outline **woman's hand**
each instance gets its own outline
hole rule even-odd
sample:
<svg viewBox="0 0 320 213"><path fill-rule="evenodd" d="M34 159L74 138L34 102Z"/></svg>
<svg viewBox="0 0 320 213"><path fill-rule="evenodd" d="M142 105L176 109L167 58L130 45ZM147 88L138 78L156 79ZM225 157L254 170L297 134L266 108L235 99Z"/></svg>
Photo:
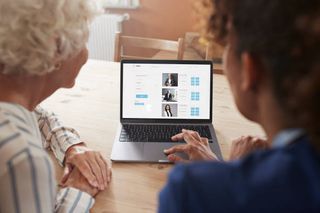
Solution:
<svg viewBox="0 0 320 213"><path fill-rule="evenodd" d="M243 136L233 141L232 144L231 148L230 155L229 159L232 160L238 159L247 155L251 153L256 150L266 149L270 147L270 145L267 141L267 140L257 137L249 136Z"/></svg>
<svg viewBox="0 0 320 213"><path fill-rule="evenodd" d="M168 149L164 150L164 153L168 155L168 159L173 162L183 162L187 161L176 155L175 154L175 153L180 152L186 153L188 156L190 161L199 160L217 160L217 158L213 152L211 150L207 138L200 137L200 136L197 132L183 129L182 132L172 137L173 142L174 141L178 141L185 140L186 144L177 145Z"/></svg>
<svg viewBox="0 0 320 213"><path fill-rule="evenodd" d="M89 194L93 197L99 192L99 190L88 183L87 179L83 176L78 168L74 168L69 174L67 180L62 184L60 185L63 187L72 187L80 190Z"/></svg>
<svg viewBox="0 0 320 213"><path fill-rule="evenodd" d="M63 176L61 182L62 185L66 182L72 170L75 168L79 169L80 172L86 179L92 187L96 187L100 190L104 190L108 185L111 180L111 167L107 163L100 153L101 152L94 151L88 148L82 144L78 144L71 147L67 150L65 160L65 168Z"/></svg>

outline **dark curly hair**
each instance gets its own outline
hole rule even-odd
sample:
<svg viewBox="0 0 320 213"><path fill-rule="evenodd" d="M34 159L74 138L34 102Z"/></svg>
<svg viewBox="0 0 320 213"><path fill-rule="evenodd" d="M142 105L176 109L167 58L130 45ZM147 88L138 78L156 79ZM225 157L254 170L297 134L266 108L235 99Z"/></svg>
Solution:
<svg viewBox="0 0 320 213"><path fill-rule="evenodd" d="M247 52L259 58L268 73L273 91L274 95L282 109L294 122L294 126L301 127L305 129L311 136L313 142L319 149L320 145L315 142L320 140L320 0L202 0L202 8L206 8L202 14L206 14L206 20L207 38L225 44L228 36L230 34L228 24L232 27L232 32L237 39L236 46L236 51L239 56L243 52Z"/></svg>

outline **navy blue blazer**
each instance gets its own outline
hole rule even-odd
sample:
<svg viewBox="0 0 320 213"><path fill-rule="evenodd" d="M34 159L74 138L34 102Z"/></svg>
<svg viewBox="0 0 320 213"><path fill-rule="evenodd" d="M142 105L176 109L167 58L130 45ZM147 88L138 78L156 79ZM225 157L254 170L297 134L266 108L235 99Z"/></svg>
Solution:
<svg viewBox="0 0 320 213"><path fill-rule="evenodd" d="M206 162L177 165L170 174L167 184L161 192L159 198L159 213L170 213L177 212L186 213L190 212L195 213L205 212L220 213L226 212L230 213L235 212L239 213L242 212L249 213L253 212L266 213L292 213L299 212L307 213L320 212L320 154L315 151L310 144L306 136L302 136L295 139L293 143L279 147L274 147L267 151L258 151L241 160L226 163L220 162Z"/></svg>

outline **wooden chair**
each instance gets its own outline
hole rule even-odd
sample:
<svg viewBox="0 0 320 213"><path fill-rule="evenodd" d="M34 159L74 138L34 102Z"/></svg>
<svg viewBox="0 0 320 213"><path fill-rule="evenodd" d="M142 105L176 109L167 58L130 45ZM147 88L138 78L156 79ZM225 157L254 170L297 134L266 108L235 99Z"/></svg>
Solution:
<svg viewBox="0 0 320 213"><path fill-rule="evenodd" d="M179 37L178 41L174 41L161 39L147 38L141 37L127 36L123 35L120 33L116 33L115 42L115 46L114 61L116 62L120 62L122 58L123 59L148 59L148 57L143 57L131 55L127 55L123 53L124 48L127 47L135 47L152 49L159 50L163 50L173 52L177 53L175 59L181 60L183 59L184 45L184 39Z"/></svg>
<svg viewBox="0 0 320 213"><path fill-rule="evenodd" d="M196 32L187 32L185 33L185 37L184 39L186 48L184 53L185 59L204 60L211 60L213 61L214 73L219 74L223 74L223 67L221 61L222 55L222 51L221 47L217 46L217 44L210 44L205 40L202 39L200 34ZM216 50L214 51L210 50L212 49Z"/></svg>

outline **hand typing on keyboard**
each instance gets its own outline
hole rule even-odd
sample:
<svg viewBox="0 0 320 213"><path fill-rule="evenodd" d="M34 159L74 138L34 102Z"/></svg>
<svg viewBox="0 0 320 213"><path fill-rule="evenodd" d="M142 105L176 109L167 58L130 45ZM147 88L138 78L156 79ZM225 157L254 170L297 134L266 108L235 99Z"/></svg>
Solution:
<svg viewBox="0 0 320 213"><path fill-rule="evenodd" d="M208 139L200 136L197 131L187 130L183 129L181 133L175 135L170 138L174 141L179 141L183 140L187 143L185 144L181 144L177 145L163 151L167 156L168 154L168 159L173 162L184 162L188 161L176 155L176 153L184 153L188 155L190 161L201 160L217 160L217 158L215 154L210 150Z"/></svg>

